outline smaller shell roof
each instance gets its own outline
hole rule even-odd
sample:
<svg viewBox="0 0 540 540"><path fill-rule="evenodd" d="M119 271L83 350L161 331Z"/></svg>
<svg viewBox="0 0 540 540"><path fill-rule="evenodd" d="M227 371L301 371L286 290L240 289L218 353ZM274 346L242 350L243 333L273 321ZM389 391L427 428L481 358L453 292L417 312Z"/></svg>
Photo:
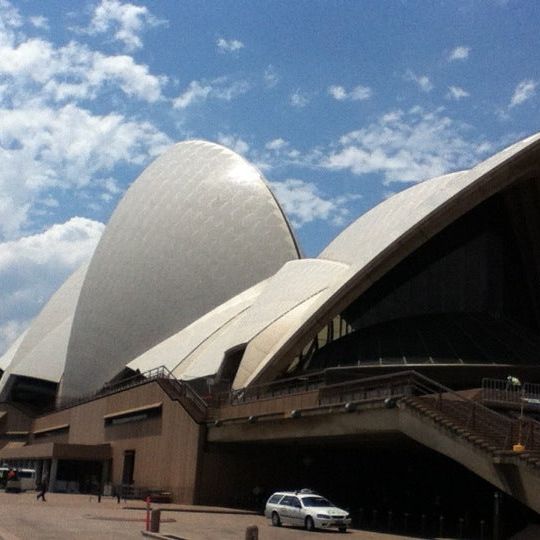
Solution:
<svg viewBox="0 0 540 540"><path fill-rule="evenodd" d="M5 372L11 363L16 353L19 348L21 343L26 336L27 330L26 330L20 334L18 338L14 341L8 349L0 359L0 370Z"/></svg>
<svg viewBox="0 0 540 540"><path fill-rule="evenodd" d="M193 351L180 366L179 377L185 379L192 379L217 373L227 352L241 346L248 345L238 372L251 371L249 349L261 334L292 312L296 312L309 303L311 299L327 287L344 268L343 264L309 259L302 259L285 264L282 269L266 282L263 290L250 307L242 312L227 325L211 336L198 348Z"/></svg>
<svg viewBox="0 0 540 540"><path fill-rule="evenodd" d="M190 355L217 332L221 331L232 320L238 316L253 303L264 287L266 282L261 282L231 299L200 318L179 332L161 342L138 357L128 364L128 368L144 372L163 365L177 377L181 379L181 375L189 366L188 359ZM214 374L219 368L214 369L212 359L199 367L201 372Z"/></svg>
<svg viewBox="0 0 540 540"><path fill-rule="evenodd" d="M54 382L59 382L64 370L66 358L66 354L73 316L88 266L84 264L71 274L61 287L55 292L29 327L17 340L2 358L3 363L8 356L9 364L0 382L0 395L10 375L18 375L42 379Z"/></svg>
<svg viewBox="0 0 540 540"><path fill-rule="evenodd" d="M235 321L234 326L224 338L226 343L214 343L214 348L205 354L216 355L220 349L225 351L237 343L246 343L247 347L239 367L234 384L243 386L243 382L249 378L260 362L260 357L273 341L276 335L282 335L276 328L283 330L282 325L286 321L285 327L296 326L296 322L301 319L300 314L305 312L320 294L326 290L348 270L348 266L337 262L312 259L303 259L289 262L269 280L268 285L251 308L244 313L242 319Z"/></svg>
<svg viewBox="0 0 540 540"><path fill-rule="evenodd" d="M289 320L308 307L318 294L325 289L348 267L344 264L328 261L309 259L288 262L272 277L243 292L199 319L183 330L159 344L128 364L129 368L144 371L163 365L169 368L177 378L187 380L210 376L217 374L228 351L249 344L240 370L250 372L250 347L271 335L275 325L284 319Z"/></svg>
<svg viewBox="0 0 540 540"><path fill-rule="evenodd" d="M225 327L214 334L207 340L186 359L188 367L179 373L180 378L188 380L217 373L227 352L241 346L247 345L247 349L243 357L238 371L237 378L246 371L250 373L252 368L248 351L254 341L271 326L286 317L292 312L296 312L310 303L311 299L325 289L328 285L344 268L342 264L309 259L288 262L273 277L268 280L264 289L251 306L240 314Z"/></svg>

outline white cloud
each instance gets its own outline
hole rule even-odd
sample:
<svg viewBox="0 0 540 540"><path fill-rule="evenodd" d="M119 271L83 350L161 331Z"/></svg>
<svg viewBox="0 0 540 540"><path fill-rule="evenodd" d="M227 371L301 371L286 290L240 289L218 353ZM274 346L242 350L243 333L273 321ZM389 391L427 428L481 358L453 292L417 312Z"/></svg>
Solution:
<svg viewBox="0 0 540 540"><path fill-rule="evenodd" d="M306 224L316 220L326 221L337 226L343 225L349 216L347 205L350 201L360 198L360 196L347 194L332 198L324 196L315 184L296 179L286 179L288 180L271 182L271 186L277 198L293 225L299 228Z"/></svg>
<svg viewBox="0 0 540 540"><path fill-rule="evenodd" d="M270 65L265 69L263 77L265 84L268 88L273 88L278 84L279 80L279 76L274 66Z"/></svg>
<svg viewBox="0 0 540 540"><path fill-rule="evenodd" d="M328 93L337 100L341 101L347 99L347 93L344 87L336 85L333 85L328 88Z"/></svg>
<svg viewBox="0 0 540 540"><path fill-rule="evenodd" d="M308 96L300 91L301 90L296 90L292 95L291 93L290 100L289 98L290 103L293 107L302 108L308 105L308 104L310 100Z"/></svg>
<svg viewBox="0 0 540 540"><path fill-rule="evenodd" d="M251 88L251 84L244 80L235 81L231 83L229 83L227 78L216 79L216 84L213 89L212 96L220 100L230 101L248 92Z"/></svg>
<svg viewBox="0 0 540 540"><path fill-rule="evenodd" d="M448 61L465 60L468 58L470 51L470 47L464 46L456 46L450 53L448 57Z"/></svg>
<svg viewBox="0 0 540 540"><path fill-rule="evenodd" d="M523 103L535 95L536 92L537 82L533 80L530 79L522 81L517 85L511 98L510 107L514 107Z"/></svg>
<svg viewBox="0 0 540 540"><path fill-rule="evenodd" d="M4 166L0 170L0 237L13 238L27 222L32 204L39 198L41 193L54 188L79 188L88 185L96 175L111 171L118 163L144 164L150 157L161 153L172 141L148 122L129 121L119 114L95 115L73 105L67 105L59 109L28 106L14 110L0 109L0 157Z"/></svg>
<svg viewBox="0 0 540 540"><path fill-rule="evenodd" d="M275 151L279 151L283 149L287 146L288 146L288 142L281 138L277 138L270 141L265 144L265 148L269 150Z"/></svg>
<svg viewBox="0 0 540 540"><path fill-rule="evenodd" d="M48 20L46 17L42 16L34 16L29 18L30 23L36 28L40 29L47 30L49 29L49 25Z"/></svg>
<svg viewBox="0 0 540 540"><path fill-rule="evenodd" d="M198 102L202 102L212 98L226 101L230 101L250 90L251 86L248 82L243 80L230 82L225 76L211 81L191 81L183 93L173 100L173 107L183 109Z"/></svg>
<svg viewBox="0 0 540 540"><path fill-rule="evenodd" d="M457 86L449 86L447 95L446 96L447 99L458 100L463 99L461 98L469 97L470 94L462 88Z"/></svg>
<svg viewBox="0 0 540 540"><path fill-rule="evenodd" d="M95 99L99 92L106 86L116 87L128 96L152 102L161 98L162 88L167 81L167 77L160 77L150 74L147 66L136 63L132 57L124 55L107 56L74 42L56 49L50 42L34 38L15 44L0 46L0 74L11 82L8 94L15 104L30 91L42 99L52 99L57 101Z"/></svg>
<svg viewBox="0 0 540 540"><path fill-rule="evenodd" d="M51 295L74 270L89 259L105 227L102 223L79 217L75 217L64 223L54 225L41 233L21 238L15 241L0 243L0 281L2 285L2 301L0 305L0 356L8 346L24 329Z"/></svg>
<svg viewBox="0 0 540 540"><path fill-rule="evenodd" d="M425 92L430 92L434 87L430 79L427 75L417 75L409 69L404 76L405 80L415 82L421 91Z"/></svg>
<svg viewBox="0 0 540 540"><path fill-rule="evenodd" d="M231 52L235 52L243 48L244 48L244 44L240 41L235 39L227 40L221 37L217 40L216 45L219 52L224 53Z"/></svg>
<svg viewBox="0 0 540 540"><path fill-rule="evenodd" d="M349 170L356 175L380 174L385 182L404 181L402 182L419 181L455 170L467 168L483 154L485 146L467 139L468 126L454 121L443 114L442 108L431 112L418 107L407 111L394 111L381 116L379 120L359 130L351 132L341 137L338 147L323 158L320 163L324 168L336 170Z"/></svg>
<svg viewBox="0 0 540 540"><path fill-rule="evenodd" d="M333 85L328 88L328 93L335 99L339 101L343 101L347 100L351 101L366 100L370 98L373 93L371 88L366 86L359 85L347 92L343 86Z"/></svg>
<svg viewBox="0 0 540 540"><path fill-rule="evenodd" d="M198 101L204 101L208 96L212 90L212 86L208 84L204 85L197 81L192 81L188 86L185 91L174 100L173 103L174 108L185 108L194 103Z"/></svg>
<svg viewBox="0 0 540 540"><path fill-rule="evenodd" d="M6 0L0 0L0 46L7 44L12 43L15 38L15 31L21 27L23 23L23 21L18 10L14 7Z"/></svg>
<svg viewBox="0 0 540 540"><path fill-rule="evenodd" d="M122 114L106 112L106 107L114 105L118 97L144 100L151 103L162 99L162 90L167 78L152 76L147 66L136 63L130 55L109 56L74 41L60 47L39 37L26 38L20 27L26 22L5 0L0 0L0 157L2 164L0 171L0 238L15 238L31 225L33 217L46 213L56 199L55 190L77 189L98 182L99 178L114 175L116 166L123 164L141 165L165 149L171 142L167 136L149 122L130 119ZM80 105L81 101L90 102L102 97L105 92L107 97L100 115Z"/></svg>
<svg viewBox="0 0 540 540"><path fill-rule="evenodd" d="M250 148L248 143L243 140L239 137L233 135L221 134L221 132L218 136L218 142L230 149L242 155L246 155Z"/></svg>
<svg viewBox="0 0 540 540"><path fill-rule="evenodd" d="M131 51L142 47L142 41L139 34L149 27L154 27L165 23L151 14L147 7L127 3L123 3L117 0L103 0L100 4L96 6L90 25L86 32L91 35L103 34L113 32L114 39L123 43L127 51Z"/></svg>

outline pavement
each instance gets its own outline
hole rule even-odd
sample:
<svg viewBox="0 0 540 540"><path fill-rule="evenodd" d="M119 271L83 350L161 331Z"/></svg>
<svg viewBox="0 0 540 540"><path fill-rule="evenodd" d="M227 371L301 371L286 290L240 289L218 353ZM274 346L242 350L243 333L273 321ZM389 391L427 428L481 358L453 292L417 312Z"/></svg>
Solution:
<svg viewBox="0 0 540 540"><path fill-rule="evenodd" d="M142 537L140 532L145 526L145 512L128 510L117 504L115 499L105 498L99 504L95 496L47 493L47 502L36 501L36 492L16 494L0 492L0 540L105 540L124 540ZM175 518L171 515L166 518Z"/></svg>
<svg viewBox="0 0 540 540"><path fill-rule="evenodd" d="M105 497L98 503L97 498L85 495L47 493L47 502L36 501L36 493L7 494L0 491L0 540L105 540L144 539L142 532L145 527L145 515L144 504L133 501L117 503L116 499ZM262 516L232 509L179 505L153 504L153 508L162 508L161 538L170 540L174 538L189 540L240 540L245 538L246 528L253 525L258 527L260 540L325 540L329 539L366 540L383 540L412 538L408 537L363 531L351 530L344 534L334 531L320 531L309 533L303 529L286 527L275 528Z"/></svg>

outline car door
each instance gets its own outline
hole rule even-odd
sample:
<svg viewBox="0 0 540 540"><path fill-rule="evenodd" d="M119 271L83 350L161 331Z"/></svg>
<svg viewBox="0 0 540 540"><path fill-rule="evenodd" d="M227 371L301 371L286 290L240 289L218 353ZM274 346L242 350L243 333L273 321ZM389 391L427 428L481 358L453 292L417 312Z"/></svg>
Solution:
<svg viewBox="0 0 540 540"><path fill-rule="evenodd" d="M290 525L294 524L294 520L292 503L293 496L285 496L280 503L280 509L279 513L281 518L282 523Z"/></svg>
<svg viewBox="0 0 540 540"><path fill-rule="evenodd" d="M304 526L304 517L301 503L299 497L291 497L291 505L290 509L291 517L291 524L297 526Z"/></svg>

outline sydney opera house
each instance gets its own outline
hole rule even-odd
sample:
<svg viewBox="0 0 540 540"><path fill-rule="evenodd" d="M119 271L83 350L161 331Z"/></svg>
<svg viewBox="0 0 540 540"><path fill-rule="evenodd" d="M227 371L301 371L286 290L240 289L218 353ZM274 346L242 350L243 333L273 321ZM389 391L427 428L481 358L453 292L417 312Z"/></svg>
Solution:
<svg viewBox="0 0 540 540"><path fill-rule="evenodd" d="M424 181L389 198L353 222L315 258L304 258L286 216L260 172L236 153L210 142L192 141L177 144L151 164L131 186L113 214L90 262L73 273L0 360L0 463L31 465L48 476L55 491L107 490L112 484L135 494L148 490L184 503L248 505L273 490L308 486L325 492L369 526L404 524L417 530L444 525L450 536L456 522L473 530L481 521L490 524L493 493L502 493L514 515L533 516L540 510L540 337L540 134L518 142L473 168Z"/></svg>

